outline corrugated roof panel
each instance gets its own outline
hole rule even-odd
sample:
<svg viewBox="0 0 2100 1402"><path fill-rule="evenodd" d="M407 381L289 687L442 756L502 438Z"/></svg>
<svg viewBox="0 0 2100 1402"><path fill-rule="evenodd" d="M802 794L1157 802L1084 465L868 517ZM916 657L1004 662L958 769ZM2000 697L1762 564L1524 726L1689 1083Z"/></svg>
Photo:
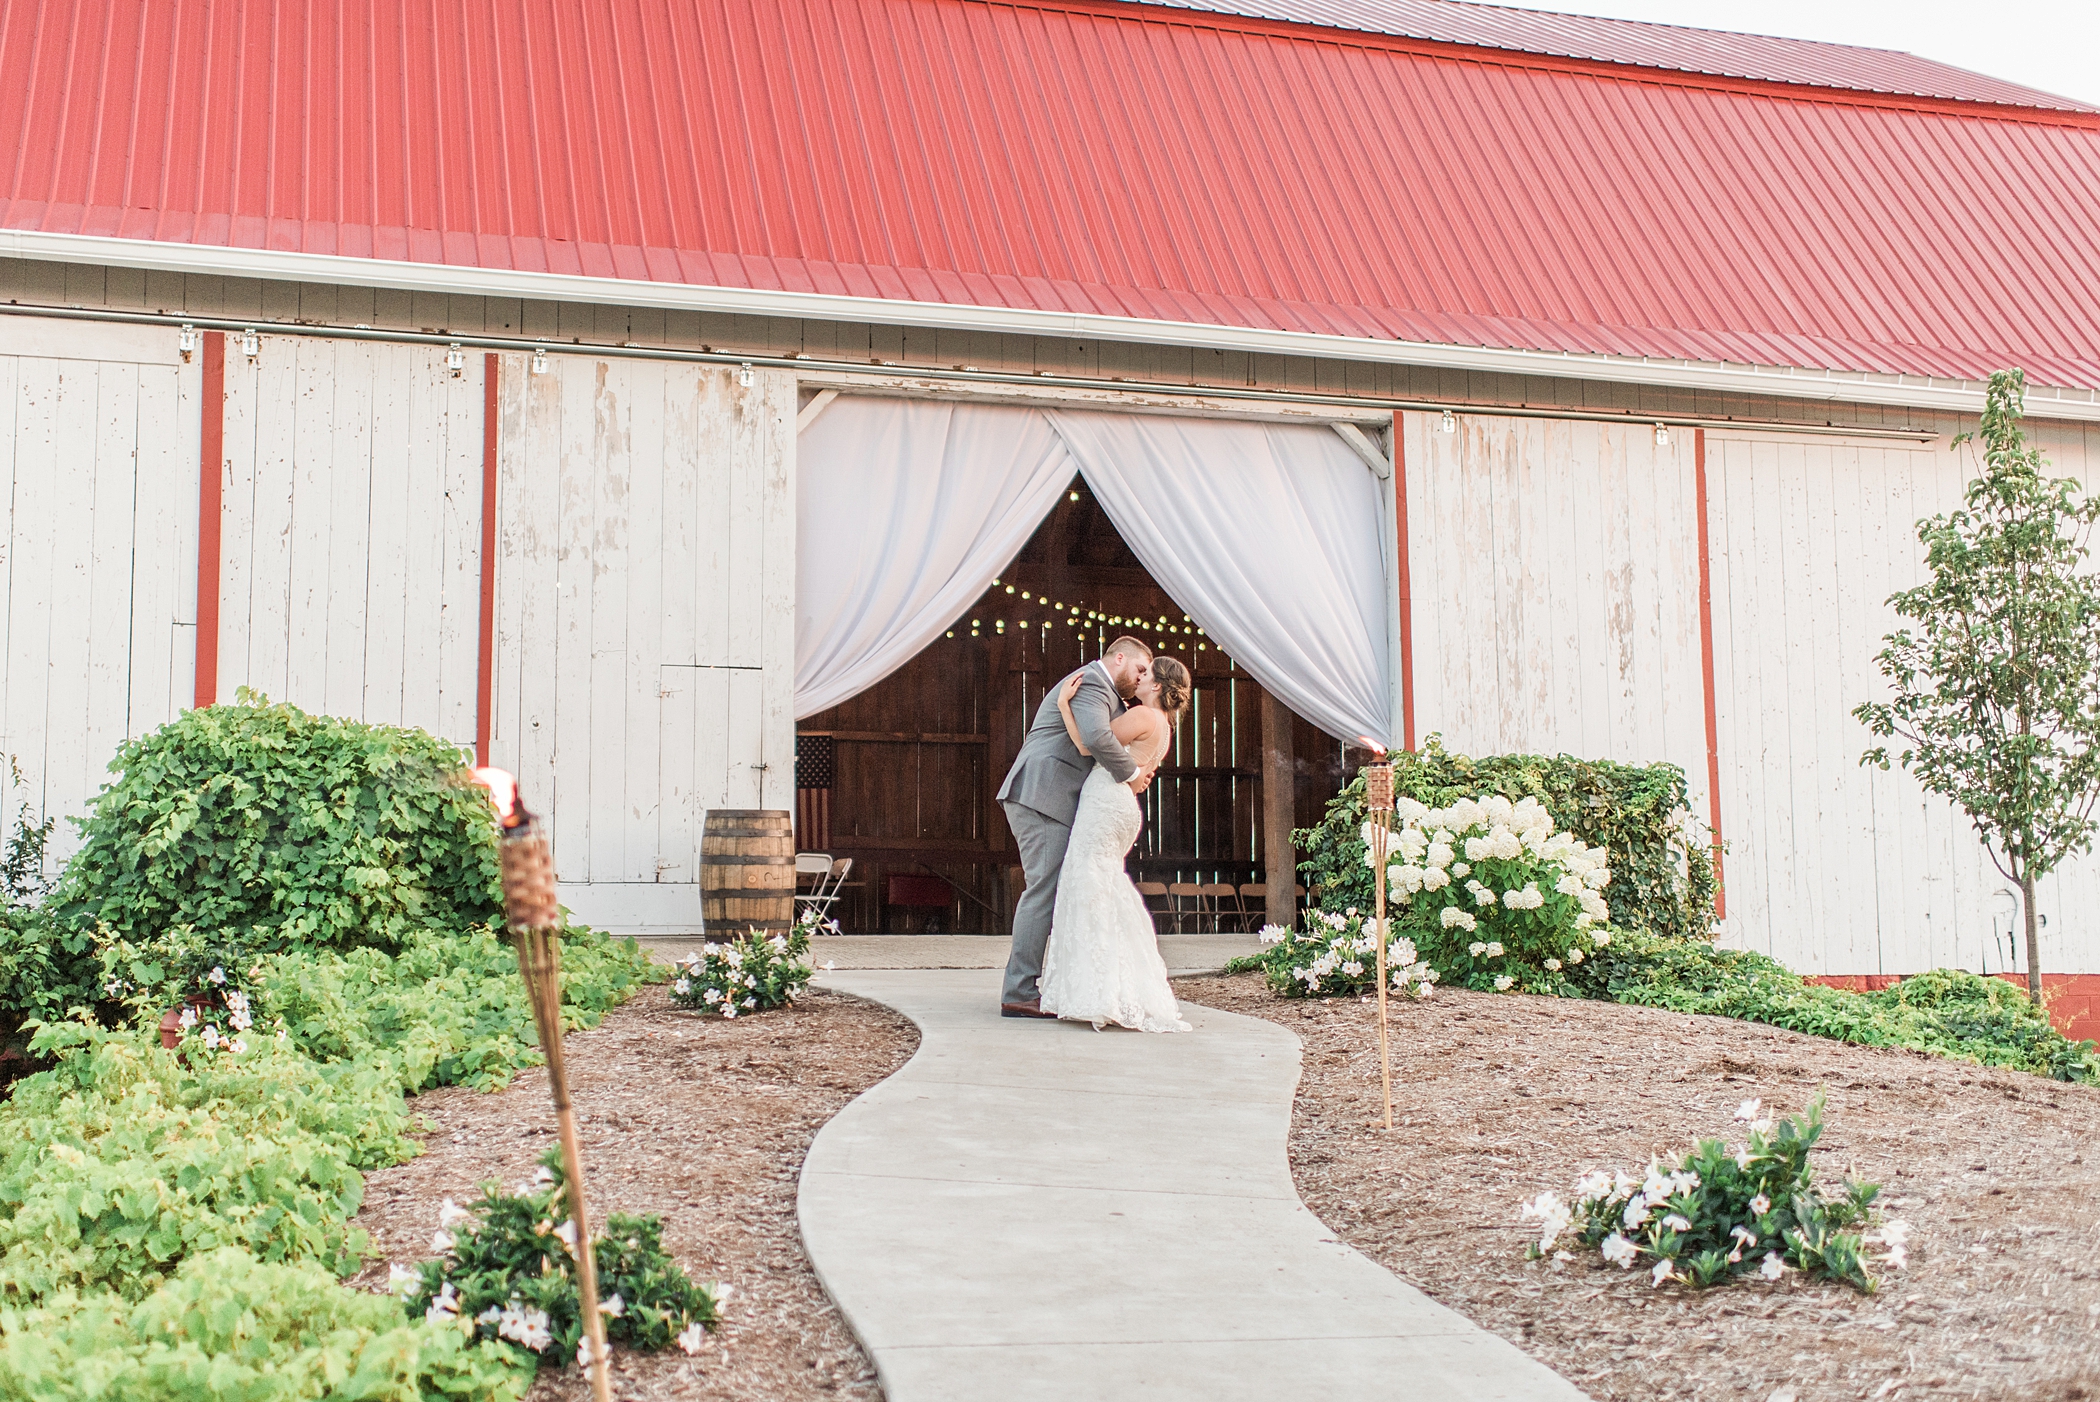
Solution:
<svg viewBox="0 0 2100 1402"><path fill-rule="evenodd" d="M67 7L0 5L0 130L19 134L0 174L0 227L623 277L1033 308L1467 344L1969 378L2007 362L2068 388L2100 386L2100 116L1662 76L1650 68L1598 69L1496 48L1453 49L1102 0L712 0L670 8L640 0L453 0L436 12L410 0L251 0L239 6L83 0Z"/></svg>
<svg viewBox="0 0 2100 1402"><path fill-rule="evenodd" d="M2080 111L2100 110L2084 103L1900 51L1448 0L1133 0L1148 5L1601 62L1645 66L1714 76L1943 99Z"/></svg>

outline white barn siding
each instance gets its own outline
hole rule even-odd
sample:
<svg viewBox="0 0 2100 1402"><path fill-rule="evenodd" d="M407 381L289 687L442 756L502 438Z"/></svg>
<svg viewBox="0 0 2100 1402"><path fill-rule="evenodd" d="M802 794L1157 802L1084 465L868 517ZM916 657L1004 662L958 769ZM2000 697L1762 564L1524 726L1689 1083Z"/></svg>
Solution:
<svg viewBox="0 0 2100 1402"><path fill-rule="evenodd" d="M518 772L528 799L550 808L563 898L582 919L625 931L699 929L698 862L706 809L792 807L792 674L794 377L761 370L747 390L730 368L557 355L538 376L523 355L501 358L495 710L491 741L495 761Z"/></svg>
<svg viewBox="0 0 2100 1402"><path fill-rule="evenodd" d="M1438 415L1405 414L1417 737L1440 733L1448 750L1469 754L1529 752L1637 761L1667 759L1682 765L1692 783L1692 811L1705 812L1705 743L1697 597L1696 502L1692 435L1673 431L1668 447L1655 444L1652 427L1478 415L1461 416L1455 433L1437 432Z"/></svg>
<svg viewBox="0 0 2100 1402"><path fill-rule="evenodd" d="M1873 659L1895 620L1883 601L1922 576L1914 521L1955 505L1977 465L1972 451L1871 440L1711 431L1708 435L1708 520L1728 943L1766 951L1802 973L1908 973L1935 966L2004 970L2012 918L1997 875L1961 814L1923 792L1898 766L1885 775L1857 764L1872 739L1849 712L1882 689ZM1437 415L1406 414L1417 737L1437 732L1462 753L1557 752L1635 762L1670 760L1686 770L1696 819L1707 817L1693 432L1679 429L1659 448L1650 427L1465 415L1453 435L1436 432ZM2082 859L2042 884L2042 961L2049 972L2100 971L2100 863ZM2100 436L2073 425L2030 425L2058 470L2090 480Z"/></svg>
<svg viewBox="0 0 2100 1402"><path fill-rule="evenodd" d="M1993 867L1963 813L1924 792L1897 764L1885 773L1858 765L1874 738L1850 715L1853 706L1886 693L1874 659L1898 621L1885 600L1925 577L1915 521L1954 508L1979 465L1972 448L1950 454L1944 440L1925 445L1709 433L1708 468L1719 734L1725 832L1729 943L1762 950L1804 973L1906 973L1941 966L1997 971L2015 963L2005 941L2014 922L2009 883ZM2048 973L2100 971L2100 886L2094 861L2081 858L2041 884L2042 962ZM2087 477L2083 432L2037 429L2059 472Z"/></svg>
<svg viewBox="0 0 2100 1402"><path fill-rule="evenodd" d="M229 703L242 685L316 713L423 728L468 747L476 732L483 429L483 355L469 355L460 379L444 367L444 348L315 338L264 336L252 365L229 335L227 346L220 592L221 620L218 698Z"/></svg>
<svg viewBox="0 0 2100 1402"><path fill-rule="evenodd" d="M59 819L46 854L50 872L78 845L69 818L84 812L120 742L162 724L189 703L193 677L199 366L181 364L175 330L0 317L0 466L6 477L0 568L5 637L0 664L0 752L13 757L25 780L22 791L0 794L0 824L11 830L19 809Z"/></svg>

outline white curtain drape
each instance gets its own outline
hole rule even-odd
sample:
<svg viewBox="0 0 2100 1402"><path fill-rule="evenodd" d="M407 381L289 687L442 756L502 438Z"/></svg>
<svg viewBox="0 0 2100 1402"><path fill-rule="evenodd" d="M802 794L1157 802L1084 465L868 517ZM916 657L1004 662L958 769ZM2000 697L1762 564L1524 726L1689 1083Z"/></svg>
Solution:
<svg viewBox="0 0 2100 1402"><path fill-rule="evenodd" d="M1361 459L1327 425L1271 424L1059 409L1049 415L1098 501L1153 578L1242 667L1297 714L1338 738L1386 744L1391 733L1385 551L1380 486Z"/></svg>
<svg viewBox="0 0 2100 1402"><path fill-rule="evenodd" d="M1390 735L1387 574L1379 483L1330 427L842 395L799 436L797 497L796 716L823 711L881 680L939 636L1020 551L1076 471L1083 474L1115 526L1153 577L1231 657L1292 710L1337 738L1385 743Z"/></svg>
<svg viewBox="0 0 2100 1402"><path fill-rule="evenodd" d="M834 401L798 438L795 707L797 719L828 709L880 681L934 641L1020 551L1075 473L1068 452L1043 416L1031 410L938 401L851 396Z"/></svg>

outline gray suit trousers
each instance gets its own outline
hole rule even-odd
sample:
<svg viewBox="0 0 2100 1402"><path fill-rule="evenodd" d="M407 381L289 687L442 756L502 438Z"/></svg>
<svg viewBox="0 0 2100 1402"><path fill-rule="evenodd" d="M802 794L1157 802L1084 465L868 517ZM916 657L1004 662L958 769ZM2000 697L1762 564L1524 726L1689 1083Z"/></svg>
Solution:
<svg viewBox="0 0 2100 1402"><path fill-rule="evenodd" d="M1051 928L1060 874L1070 835L1070 826L1017 802L1001 804L1015 838L1026 884L1014 915L1011 950L1002 991L1002 1003L1033 1003L1039 999L1039 981Z"/></svg>

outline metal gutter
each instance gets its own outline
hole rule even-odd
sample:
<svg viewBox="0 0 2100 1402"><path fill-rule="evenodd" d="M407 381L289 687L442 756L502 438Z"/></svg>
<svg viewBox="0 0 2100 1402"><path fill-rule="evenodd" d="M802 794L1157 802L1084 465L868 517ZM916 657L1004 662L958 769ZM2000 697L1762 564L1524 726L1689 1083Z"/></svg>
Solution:
<svg viewBox="0 0 2100 1402"><path fill-rule="evenodd" d="M1548 419L1921 442L1942 436L1938 428L1897 429L1656 413L1373 396L1358 396L1124 380L1045 373L883 366L792 356L523 337L423 332L369 327L8 302L0 305L0 314L68 320L320 337L391 343L452 346L479 351L562 354L790 370L806 386L894 396L965 396L1021 402L1047 399L1155 413L1190 412L1220 416L1380 424L1395 410Z"/></svg>

